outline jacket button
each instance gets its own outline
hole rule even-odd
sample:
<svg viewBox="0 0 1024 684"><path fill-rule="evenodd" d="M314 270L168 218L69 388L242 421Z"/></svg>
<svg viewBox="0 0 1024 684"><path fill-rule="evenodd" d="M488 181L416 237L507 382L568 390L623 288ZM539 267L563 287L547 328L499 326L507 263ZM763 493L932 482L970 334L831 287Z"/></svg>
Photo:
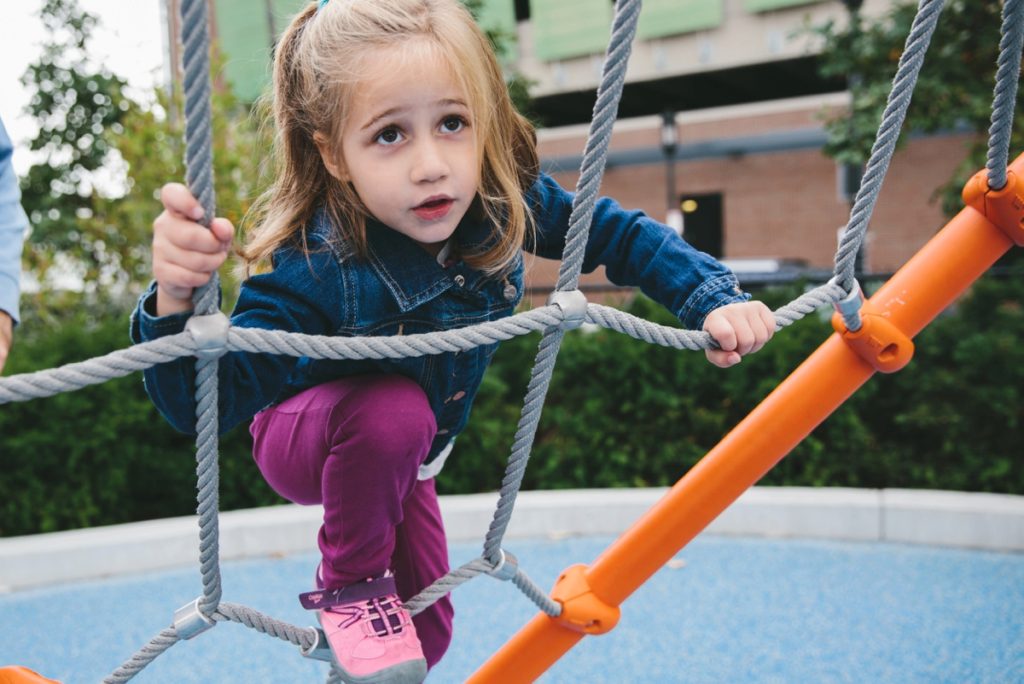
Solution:
<svg viewBox="0 0 1024 684"><path fill-rule="evenodd" d="M454 281L456 285L460 287L464 286L465 282L465 278L463 275L459 274L454 277Z"/></svg>
<svg viewBox="0 0 1024 684"><path fill-rule="evenodd" d="M458 401L465 397L466 393L465 392L460 390L453 394L451 398L449 399L452 401Z"/></svg>
<svg viewBox="0 0 1024 684"><path fill-rule="evenodd" d="M503 291L503 295L506 301L512 301L516 297L517 293L517 288L513 285L509 283L505 287Z"/></svg>

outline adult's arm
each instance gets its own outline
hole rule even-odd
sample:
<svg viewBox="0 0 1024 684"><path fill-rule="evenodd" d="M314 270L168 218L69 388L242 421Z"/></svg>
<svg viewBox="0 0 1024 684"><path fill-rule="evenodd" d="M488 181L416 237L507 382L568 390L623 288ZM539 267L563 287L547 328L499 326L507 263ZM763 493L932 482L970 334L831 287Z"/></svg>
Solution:
<svg viewBox="0 0 1024 684"><path fill-rule="evenodd" d="M20 317L19 306L22 244L29 223L20 202L21 194L12 162L13 146L4 126L0 119L0 369L2 369L12 343L13 329Z"/></svg>

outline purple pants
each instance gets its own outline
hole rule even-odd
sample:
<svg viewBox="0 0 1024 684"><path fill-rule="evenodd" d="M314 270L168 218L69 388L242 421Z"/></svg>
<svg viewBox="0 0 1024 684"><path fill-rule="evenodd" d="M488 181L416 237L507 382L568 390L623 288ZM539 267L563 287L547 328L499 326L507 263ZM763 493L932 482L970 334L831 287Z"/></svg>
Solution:
<svg viewBox="0 0 1024 684"><path fill-rule="evenodd" d="M414 382L400 375L364 375L339 379L307 390L257 414L250 427L254 440L254 459L269 485L284 498L301 505L323 504L325 517L317 538L322 555L321 572L324 588L333 589L393 571L401 600L407 600L449 571L447 544L433 479L418 482L417 475L438 428L423 390ZM429 667L438 662L450 643L454 610L447 596L413 618Z"/></svg>

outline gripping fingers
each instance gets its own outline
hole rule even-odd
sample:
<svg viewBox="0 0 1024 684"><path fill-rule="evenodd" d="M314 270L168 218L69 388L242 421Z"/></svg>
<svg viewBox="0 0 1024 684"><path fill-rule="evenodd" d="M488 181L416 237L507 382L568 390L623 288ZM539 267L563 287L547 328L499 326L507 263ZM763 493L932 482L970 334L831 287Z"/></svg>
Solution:
<svg viewBox="0 0 1024 684"><path fill-rule="evenodd" d="M705 350L706 359L714 365L723 368L727 368L740 363L742 357L736 351L712 350Z"/></svg>
<svg viewBox="0 0 1024 684"><path fill-rule="evenodd" d="M194 221L202 219L205 213L202 206L185 186L179 183L168 183L161 188L160 199L166 210L182 218L188 218Z"/></svg>

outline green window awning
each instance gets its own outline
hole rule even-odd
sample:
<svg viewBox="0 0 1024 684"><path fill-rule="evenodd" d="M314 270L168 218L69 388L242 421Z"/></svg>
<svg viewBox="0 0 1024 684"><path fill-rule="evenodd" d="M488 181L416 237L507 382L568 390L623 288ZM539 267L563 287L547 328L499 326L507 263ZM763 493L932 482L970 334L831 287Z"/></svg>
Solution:
<svg viewBox="0 0 1024 684"><path fill-rule="evenodd" d="M724 16L723 4L725 0L644 0L642 7L637 32L639 39L648 39L680 34L713 28L722 24Z"/></svg>
<svg viewBox="0 0 1024 684"><path fill-rule="evenodd" d="M531 21L535 55L541 60L550 61L601 53L605 52L610 36L613 9L610 0L530 0Z"/></svg>
<svg viewBox="0 0 1024 684"><path fill-rule="evenodd" d="M517 60L516 48L517 28L514 0L482 0L477 15L478 24L486 31L490 31L502 34L505 40L500 41L502 52L499 56L503 61L510 62Z"/></svg>
<svg viewBox="0 0 1024 684"><path fill-rule="evenodd" d="M814 4L822 1L820 0L744 0L744 6L747 11L752 12L760 12L778 9L782 9L796 6Z"/></svg>
<svg viewBox="0 0 1024 684"><path fill-rule="evenodd" d="M253 101L259 96L270 81L271 51L277 37L288 25L295 14L307 4L304 0L273 0L269 3L262 2L254 3L250 0L216 0L214 4L218 46L225 58L224 74L230 83L235 94L242 100Z"/></svg>

